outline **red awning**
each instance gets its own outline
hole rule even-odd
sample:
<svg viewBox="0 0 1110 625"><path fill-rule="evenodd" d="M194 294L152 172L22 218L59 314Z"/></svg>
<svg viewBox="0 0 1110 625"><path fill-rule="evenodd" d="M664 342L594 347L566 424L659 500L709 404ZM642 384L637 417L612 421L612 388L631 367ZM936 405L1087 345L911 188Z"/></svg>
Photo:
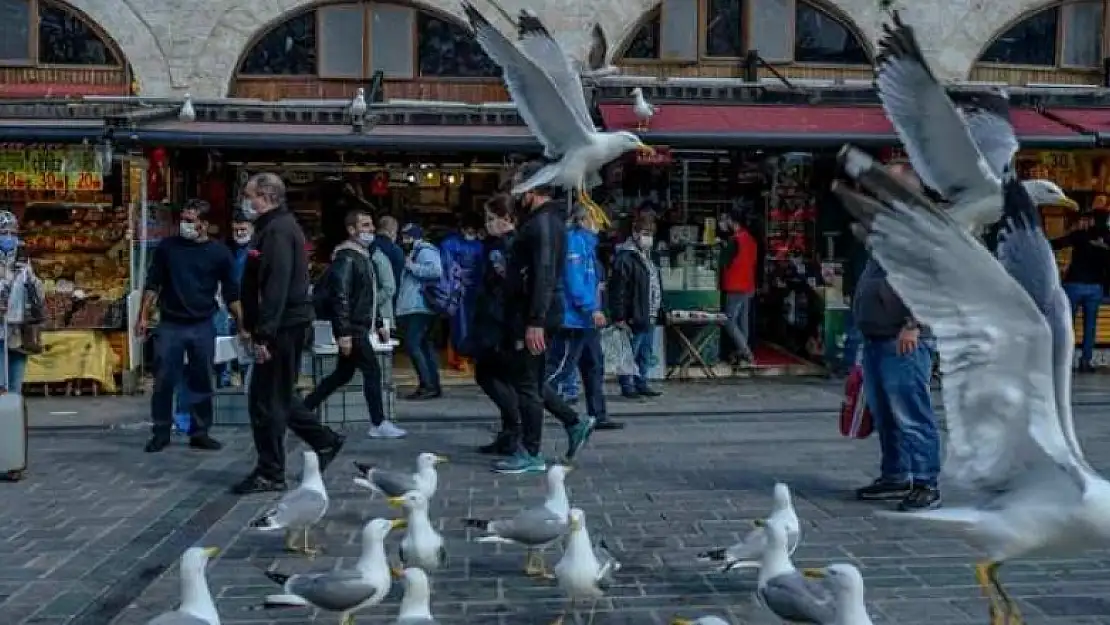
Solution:
<svg viewBox="0 0 1110 625"><path fill-rule="evenodd" d="M125 84L103 85L60 84L44 83L31 83L29 84L0 84L0 99L21 99L58 97L105 96L125 96L130 95L130 86Z"/></svg>
<svg viewBox="0 0 1110 625"><path fill-rule="evenodd" d="M1110 108L1051 108L1045 110L1045 115L1073 127L1092 134L1101 135L1110 134Z"/></svg>
<svg viewBox="0 0 1110 625"><path fill-rule="evenodd" d="M762 146L803 147L833 146L845 143L888 145L898 142L893 128L880 106L863 104L856 106L830 105L708 105L661 103L644 134L645 140L677 146L722 147ZM1091 139L1033 110L1013 109L1011 119L1022 142L1028 146L1090 144ZM629 103L600 104L603 119L607 130L637 130L637 121Z"/></svg>

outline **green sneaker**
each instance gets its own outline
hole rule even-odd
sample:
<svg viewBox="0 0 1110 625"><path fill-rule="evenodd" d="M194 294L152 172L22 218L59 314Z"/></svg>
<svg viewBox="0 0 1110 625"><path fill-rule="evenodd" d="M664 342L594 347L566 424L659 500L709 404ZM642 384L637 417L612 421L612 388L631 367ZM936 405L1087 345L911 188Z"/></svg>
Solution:
<svg viewBox="0 0 1110 625"><path fill-rule="evenodd" d="M577 424L567 429L568 441L568 447L565 460L569 461L574 459L576 455L588 441L594 429L596 422L595 417L580 418Z"/></svg>
<svg viewBox="0 0 1110 625"><path fill-rule="evenodd" d="M542 453L534 456L522 450L518 450L513 456L507 459L495 462L493 466L493 471L497 473L505 474L544 473L548 469Z"/></svg>

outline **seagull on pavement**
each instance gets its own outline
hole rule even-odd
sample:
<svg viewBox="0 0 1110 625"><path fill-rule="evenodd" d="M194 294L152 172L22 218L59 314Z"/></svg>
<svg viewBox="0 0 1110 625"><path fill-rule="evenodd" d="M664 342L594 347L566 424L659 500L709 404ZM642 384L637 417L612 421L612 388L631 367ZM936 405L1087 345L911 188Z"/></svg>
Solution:
<svg viewBox="0 0 1110 625"><path fill-rule="evenodd" d="M147 625L220 625L219 616L207 583L205 569L210 559L219 553L219 549L213 548L192 547L182 555L180 566L181 586L181 603L179 608L171 612L164 613L147 622Z"/></svg>
<svg viewBox="0 0 1110 625"><path fill-rule="evenodd" d="M742 541L729 547L703 552L697 556L701 562L723 562L720 572L724 573L737 568L758 568L763 551L766 546L766 520L758 520L753 523L757 526L748 533ZM776 483L773 493L774 502L771 515L767 518L782 523L786 529L787 535L788 555L793 555L799 545L801 537L799 520L793 505L789 487L783 483Z"/></svg>
<svg viewBox="0 0 1110 625"><path fill-rule="evenodd" d="M767 545L762 554L756 593L759 602L778 617L791 622L830 625L834 616L833 598L827 593L822 585L808 579L795 568L786 550L787 536L785 524L777 519L768 519L766 526Z"/></svg>
<svg viewBox="0 0 1110 625"><path fill-rule="evenodd" d="M437 621L433 617L430 610L430 587L427 574L419 568L407 568L401 573L404 589L399 615L394 625L436 625Z"/></svg>
<svg viewBox="0 0 1110 625"><path fill-rule="evenodd" d="M408 515L403 524L407 531L400 544L399 551L401 562L407 567L416 567L431 573L447 565L447 555L443 538L434 528L428 515L429 501L418 491L411 491L400 497L388 499L391 505L403 507Z"/></svg>
<svg viewBox="0 0 1110 625"><path fill-rule="evenodd" d="M503 79L521 118L543 146L545 158L553 160L534 175L514 186L511 191L515 196L544 185L577 190L579 201L591 211L591 216L602 228L610 222L603 209L589 198L587 191L602 183L598 172L601 167L630 151L655 153L634 134L626 131L599 132L595 129L585 98L580 78L568 56L533 12L522 12L519 20L520 38L514 43L494 26L469 2L463 1L463 7L480 46L503 70Z"/></svg>
<svg viewBox="0 0 1110 625"><path fill-rule="evenodd" d="M373 465L359 462L353 463L362 477L355 478L354 483L386 497L399 497L410 491L419 491L430 501L437 489L438 477L435 465L448 461L446 457L425 451L417 456L417 471L412 474L378 468Z"/></svg>
<svg viewBox="0 0 1110 625"><path fill-rule="evenodd" d="M826 580L826 585L831 587L835 604L835 619L828 625L873 625L867 610L864 597L865 587L864 581L859 569L849 563L831 564L823 569L804 569L803 573L806 577Z"/></svg>
<svg viewBox="0 0 1110 625"><path fill-rule="evenodd" d="M302 480L298 487L284 495L275 506L248 524L253 529L264 532L285 531L285 546L287 550L313 557L319 550L309 546L309 528L319 522L327 512L329 500L319 468L319 458L316 452L308 450L303 453L304 461ZM303 533L303 542L300 546L294 542L298 529Z"/></svg>
<svg viewBox="0 0 1110 625"><path fill-rule="evenodd" d="M935 334L945 383L942 390L949 432L945 477L955 485L977 492L978 504L896 515L899 520L921 521L960 530L987 555L976 568L978 581L990 602L992 624L1022 622L1018 610L996 577L1003 562L1033 554L1060 557L1110 540L1110 484L1091 469L1078 444L1070 411L1060 411L1060 356L1067 351L1057 341L1070 341L1070 315L1057 312L1047 318L1037 301L1005 268L1012 260L1006 246L1022 241L1040 241L1041 254L1049 253L1032 210L1014 217L1010 234L1003 233L999 261L946 212L905 187L867 155L848 146L839 155L847 173L875 198L834 184L833 191L858 221L852 231L864 238L876 260L885 268L890 284L914 315ZM1053 307L1065 307L1054 271L1045 271L1048 259L1029 258L1030 265L1047 281Z"/></svg>
<svg viewBox="0 0 1110 625"><path fill-rule="evenodd" d="M582 510L575 508L570 510L569 531L566 549L563 556L553 570L560 588L566 593L568 600L567 608L552 625L561 625L578 600L593 600L587 625L592 624L597 602L603 596L612 583L612 577L622 566L609 551L603 540L592 544L586 524L585 514Z"/></svg>

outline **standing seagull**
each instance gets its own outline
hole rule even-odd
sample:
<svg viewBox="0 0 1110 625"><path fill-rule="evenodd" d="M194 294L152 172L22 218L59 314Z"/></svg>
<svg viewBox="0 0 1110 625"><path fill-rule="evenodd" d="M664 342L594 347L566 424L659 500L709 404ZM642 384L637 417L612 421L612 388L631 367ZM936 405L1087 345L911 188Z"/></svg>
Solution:
<svg viewBox="0 0 1110 625"><path fill-rule="evenodd" d="M602 183L598 171L601 167L625 153L636 150L646 153L655 153L633 133L622 131L609 133L596 131L587 107L580 79L569 58L535 15L524 11L519 19L520 38L515 44L495 27L470 2L463 2L463 8L475 33L476 40L489 57L503 69L503 79L520 116L543 146L546 158L554 160L510 191L516 196L537 187L548 185L577 190L578 199L591 213L591 217L603 227L610 221L602 208L590 199L587 191Z"/></svg>
<svg viewBox="0 0 1110 625"><path fill-rule="evenodd" d="M419 568L406 568L402 574L404 590L398 618L393 624L398 625L436 625L437 621L433 617L430 610L430 588L427 574Z"/></svg>
<svg viewBox="0 0 1110 625"><path fill-rule="evenodd" d="M447 565L447 556L443 538L434 528L430 520L428 512L429 502L419 491L411 491L402 497L389 499L390 505L403 506L406 513L404 524L406 532L399 546L400 561L407 567L415 567L433 572Z"/></svg>
<svg viewBox="0 0 1110 625"><path fill-rule="evenodd" d="M792 622L825 625L831 624L834 617L833 599L819 584L808 579L794 567L786 550L787 535L785 525L778 520L769 520L766 524L767 545L762 554L760 571L757 583L756 595L761 604L780 618Z"/></svg>
<svg viewBox="0 0 1110 625"><path fill-rule="evenodd" d="M647 101L644 96L642 88L636 86L631 92L633 99L633 111L638 123L637 130L641 132L647 130L650 124L652 117L658 112L658 108Z"/></svg>
<svg viewBox="0 0 1110 625"><path fill-rule="evenodd" d="M866 154L848 146L839 156L849 176L859 181L876 199L834 184L833 189L849 212L860 221L852 230L865 239L892 286L916 318L928 325L936 336L944 384L942 391L949 429L945 475L954 483L977 492L978 504L897 515L899 520L917 520L962 530L988 557L976 567L977 579L990 602L992 625L1021 621L1016 608L996 577L1003 562L1033 554L1057 557L1110 541L1110 484L1090 468L1076 440L1069 412L1057 410L1058 354L1053 342L1053 320L1047 319L1029 293L1006 271L1006 247L1021 237L1040 237L1029 214L1014 221L1012 234L1004 237L1001 264L947 213L904 186Z"/></svg>
<svg viewBox="0 0 1110 625"><path fill-rule="evenodd" d="M410 474L379 468L372 465L355 461L354 465L362 476L354 479L355 484L370 490L375 494L381 494L387 497L399 497L413 490L419 491L430 501L438 487L438 475L435 465L448 461L445 457L425 451L417 456L417 472Z"/></svg>
<svg viewBox="0 0 1110 625"><path fill-rule="evenodd" d="M940 194L954 205L955 219L974 232L999 220L1002 211L1001 177L1017 149L1018 144L1008 120L990 108L968 107L975 112L964 114L957 108L929 67L910 27L903 23L898 13L893 12L894 27L883 23L884 34L879 44L877 86L879 98L903 145L914 169L924 184Z"/></svg>
<svg viewBox="0 0 1110 625"><path fill-rule="evenodd" d="M319 458L315 451L304 451L304 464L301 483L297 488L283 496L276 506L249 523L249 527L264 532L285 531L285 549L313 557L319 551L309 546L309 528L319 522L328 510L328 497L319 468ZM303 542L300 546L294 542L298 531L303 532Z"/></svg>
<svg viewBox="0 0 1110 625"><path fill-rule="evenodd" d="M757 520L755 529L751 530L742 541L729 547L703 552L696 557L702 562L723 562L720 572L724 573L737 568L759 568L760 560L767 543L766 525L769 520L782 523L786 530L788 554L792 556L800 542L800 523L793 505L789 487L783 483L776 483L774 489L772 514L765 520Z"/></svg>
<svg viewBox="0 0 1110 625"><path fill-rule="evenodd" d="M553 570L559 585L568 597L568 607L552 625L560 625L578 600L593 600L587 625L592 623L597 601L602 598L612 582L612 576L621 568L620 564L608 550L603 540L593 545L586 524L585 515L582 510L575 508L570 511L570 527L565 553Z"/></svg>
<svg viewBox="0 0 1110 625"><path fill-rule="evenodd" d="M181 586L181 603L179 609L162 614L147 622L147 625L220 625L220 619L206 580L205 569L210 558L218 554L219 549L195 547L187 550L182 557L180 566Z"/></svg>
<svg viewBox="0 0 1110 625"><path fill-rule="evenodd" d="M853 565L845 563L831 565L822 569L807 569L802 572L808 577L826 580L827 585L831 587L835 603L836 619L828 625L874 625L867 611L864 597L865 587L863 578L859 570Z"/></svg>
<svg viewBox="0 0 1110 625"><path fill-rule="evenodd" d="M196 112L190 94L186 93L184 96L184 100L181 108L179 112L179 120L183 122L193 122L196 118Z"/></svg>

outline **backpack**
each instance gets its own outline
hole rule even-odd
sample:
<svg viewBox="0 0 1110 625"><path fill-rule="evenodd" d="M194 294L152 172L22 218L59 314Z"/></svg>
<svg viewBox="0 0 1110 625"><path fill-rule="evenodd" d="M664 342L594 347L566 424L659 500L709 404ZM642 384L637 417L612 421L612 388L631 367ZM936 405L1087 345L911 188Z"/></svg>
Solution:
<svg viewBox="0 0 1110 625"><path fill-rule="evenodd" d="M441 251L439 254L442 267L441 275L438 279L425 281L421 288L427 305L433 312L446 317L452 317L458 312L462 297L462 291L461 268L458 264L445 259Z"/></svg>

